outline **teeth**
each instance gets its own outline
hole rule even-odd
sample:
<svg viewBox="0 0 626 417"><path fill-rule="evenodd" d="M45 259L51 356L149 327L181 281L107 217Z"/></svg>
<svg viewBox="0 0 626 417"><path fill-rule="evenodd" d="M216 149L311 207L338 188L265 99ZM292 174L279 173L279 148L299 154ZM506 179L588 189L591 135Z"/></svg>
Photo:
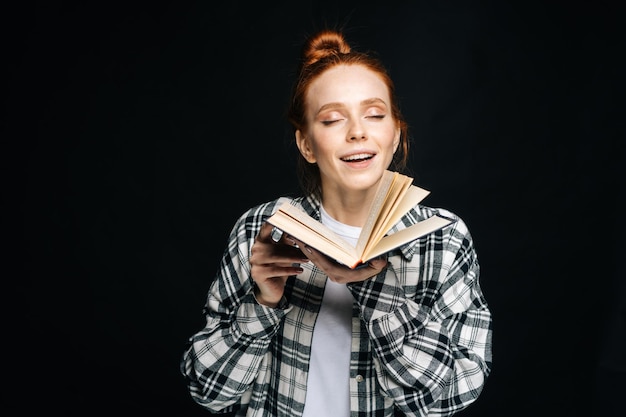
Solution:
<svg viewBox="0 0 626 417"><path fill-rule="evenodd" d="M366 159L372 157L372 155L368 153L360 153L362 154L358 154L352 155L348 157L342 158L345 161L358 160L362 159Z"/></svg>

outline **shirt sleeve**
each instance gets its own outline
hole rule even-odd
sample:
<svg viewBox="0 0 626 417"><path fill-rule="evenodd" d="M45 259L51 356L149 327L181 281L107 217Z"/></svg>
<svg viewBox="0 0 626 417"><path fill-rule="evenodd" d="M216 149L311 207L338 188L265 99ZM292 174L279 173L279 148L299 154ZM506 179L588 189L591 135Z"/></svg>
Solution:
<svg viewBox="0 0 626 417"><path fill-rule="evenodd" d="M464 223L460 219L452 225L418 240L412 258L408 260L400 255L389 257L390 265L378 275L366 281L347 285L361 308L361 316L373 345L376 371L381 388L407 416L450 416L474 402L480 393L491 368L491 346L492 318L479 284L479 265L471 237Z"/></svg>
<svg viewBox="0 0 626 417"><path fill-rule="evenodd" d="M251 210L237 221L230 234L228 247L224 254L216 277L211 283L204 312L206 319L206 326L190 337L181 360L180 369L186 379L192 398L200 405L213 412L224 412L239 408L242 398L249 396L249 392L261 365L262 360L276 331L289 308L284 299L276 309L258 304L254 297L249 262L250 247L263 221L263 213Z"/></svg>

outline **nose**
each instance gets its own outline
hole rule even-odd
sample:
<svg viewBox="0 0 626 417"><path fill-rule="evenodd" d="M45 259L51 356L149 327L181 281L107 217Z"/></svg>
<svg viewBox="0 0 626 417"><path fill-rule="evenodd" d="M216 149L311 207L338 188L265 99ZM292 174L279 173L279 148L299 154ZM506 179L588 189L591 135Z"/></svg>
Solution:
<svg viewBox="0 0 626 417"><path fill-rule="evenodd" d="M355 120L351 125L348 133L348 137L350 141L361 140L366 138L366 135L365 130L359 120Z"/></svg>

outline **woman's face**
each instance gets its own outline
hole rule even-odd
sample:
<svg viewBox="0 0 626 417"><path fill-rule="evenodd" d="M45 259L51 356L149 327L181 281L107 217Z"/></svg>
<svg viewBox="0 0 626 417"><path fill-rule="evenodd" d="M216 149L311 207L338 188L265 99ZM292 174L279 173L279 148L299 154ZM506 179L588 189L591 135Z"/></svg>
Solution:
<svg viewBox="0 0 626 417"><path fill-rule="evenodd" d="M322 186L324 190L334 189L347 192L365 190L377 185L384 171L389 167L400 140L400 129L392 116L389 92L386 86L376 73L360 65L340 65L327 70L311 84L306 96L306 110L307 126L306 131L296 131L296 141L301 153L309 163L317 163L321 174Z"/></svg>

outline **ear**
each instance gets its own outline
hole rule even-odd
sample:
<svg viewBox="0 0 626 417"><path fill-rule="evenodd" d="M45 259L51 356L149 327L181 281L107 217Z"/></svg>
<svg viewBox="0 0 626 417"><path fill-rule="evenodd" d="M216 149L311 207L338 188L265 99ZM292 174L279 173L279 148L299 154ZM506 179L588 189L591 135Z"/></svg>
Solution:
<svg viewBox="0 0 626 417"><path fill-rule="evenodd" d="M393 151L394 155L397 150L400 143L401 135L401 130L398 126L398 128L396 128L396 132L393 143L394 150Z"/></svg>
<svg viewBox="0 0 626 417"><path fill-rule="evenodd" d="M304 137L299 129L295 133L296 143L300 152L305 159L310 163L315 163L316 159L312 150L309 143L308 139Z"/></svg>

